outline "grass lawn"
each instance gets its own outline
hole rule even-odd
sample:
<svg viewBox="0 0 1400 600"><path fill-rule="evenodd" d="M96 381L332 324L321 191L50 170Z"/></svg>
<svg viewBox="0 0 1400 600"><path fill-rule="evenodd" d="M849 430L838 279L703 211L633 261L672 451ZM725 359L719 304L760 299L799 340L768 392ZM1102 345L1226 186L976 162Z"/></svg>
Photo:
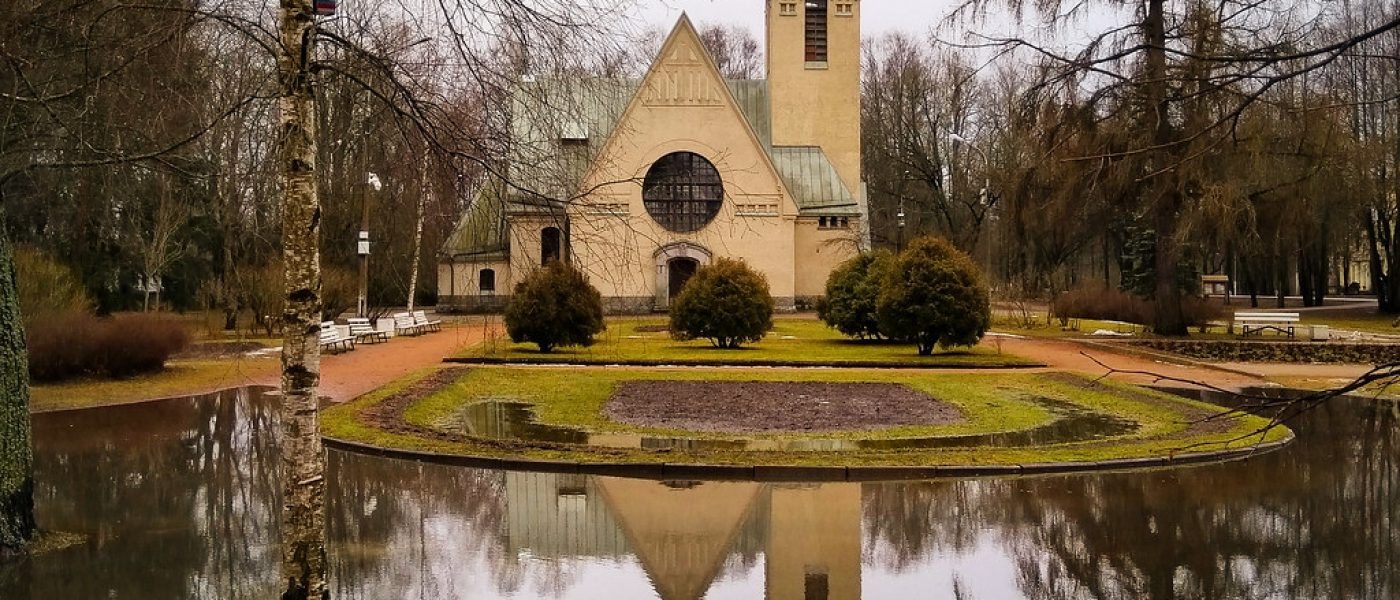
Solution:
<svg viewBox="0 0 1400 600"><path fill-rule="evenodd" d="M1282 428L1241 440L1265 424L1259 417L1243 416L1205 423L1201 419L1223 411L1217 407L1118 383L1101 383L1067 374L936 374L902 371L792 371L712 369L674 371L635 369L571 369L485 367L468 370L457 379L412 401L402 412L402 422L425 430L453 433L457 416L466 406L490 400L533 403L538 422L601 434L663 436L691 439L897 439L1020 431L1044 425L1055 417L1034 399L1041 398L1074 404L1081 409L1137 422L1137 430L1120 436L1031 447L1007 446L870 451L774 452L652 450L489 440L460 436L421 435L392 430L365 416L366 412L414 384L423 374L396 383L353 402L327 409L323 416L323 433L338 439L400 449L479 456L596 462L834 465L998 465L1043 462L1071 462L1163 456L1181 452L1248 446L1258 442L1283 440L1291 434ZM639 380L776 381L867 382L903 384L956 406L964 420L939 426L905 426L873 431L765 434L730 434L659 429L612 422L602 412L618 382Z"/></svg>
<svg viewBox="0 0 1400 600"><path fill-rule="evenodd" d="M199 360L171 360L163 372L121 380L83 379L54 384L36 384L31 387L31 412L37 412L129 403L161 398L211 392L246 385L252 381L275 375L280 367L278 357Z"/></svg>
<svg viewBox="0 0 1400 600"><path fill-rule="evenodd" d="M607 330L599 335L592 347L566 348L542 355L533 344L515 344L505 337L486 341L466 351L457 358L528 362L615 364L633 362L691 363L828 365L876 363L905 366L978 367L1033 366L1035 361L1000 352L987 346L941 350L930 356L919 356L914 345L852 340L814 319L776 319L774 329L761 341L736 350L714 348L707 340L673 341L667 332L654 330L665 325L666 319L610 319Z"/></svg>

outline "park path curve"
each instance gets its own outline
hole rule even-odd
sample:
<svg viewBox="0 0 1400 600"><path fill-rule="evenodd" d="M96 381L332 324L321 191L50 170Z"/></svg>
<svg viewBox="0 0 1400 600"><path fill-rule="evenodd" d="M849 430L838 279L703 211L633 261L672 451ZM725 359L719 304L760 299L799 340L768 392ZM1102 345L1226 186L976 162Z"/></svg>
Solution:
<svg viewBox="0 0 1400 600"><path fill-rule="evenodd" d="M343 403L400 379L414 371L443 366L443 358L455 354L492 336L503 335L504 329L499 324L480 319L451 320L440 331L412 337L396 337L387 343L357 345L356 351L322 356L320 393L334 402ZM280 372L258 383L271 386L280 386Z"/></svg>

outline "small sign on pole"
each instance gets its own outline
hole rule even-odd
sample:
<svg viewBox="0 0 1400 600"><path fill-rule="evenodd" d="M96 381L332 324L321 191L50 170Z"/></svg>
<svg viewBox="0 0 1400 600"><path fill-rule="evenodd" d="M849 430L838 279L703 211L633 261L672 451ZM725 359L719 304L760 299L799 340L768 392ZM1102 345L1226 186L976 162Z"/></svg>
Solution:
<svg viewBox="0 0 1400 600"><path fill-rule="evenodd" d="M360 231L358 238L358 254L361 256L366 256L370 255L370 250L369 231Z"/></svg>
<svg viewBox="0 0 1400 600"><path fill-rule="evenodd" d="M314 13L319 16L330 16L335 14L337 9L337 0L313 0Z"/></svg>

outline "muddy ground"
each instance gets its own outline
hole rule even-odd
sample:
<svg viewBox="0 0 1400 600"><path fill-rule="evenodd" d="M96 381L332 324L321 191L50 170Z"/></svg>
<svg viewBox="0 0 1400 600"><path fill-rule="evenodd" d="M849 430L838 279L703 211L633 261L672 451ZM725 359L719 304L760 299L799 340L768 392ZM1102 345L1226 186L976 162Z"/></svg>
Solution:
<svg viewBox="0 0 1400 600"><path fill-rule="evenodd" d="M629 381L620 384L605 407L604 414L615 421L641 426L717 432L797 432L871 430L910 425L924 426L961 422L963 415L954 406L903 385L884 383L682 381Z"/></svg>

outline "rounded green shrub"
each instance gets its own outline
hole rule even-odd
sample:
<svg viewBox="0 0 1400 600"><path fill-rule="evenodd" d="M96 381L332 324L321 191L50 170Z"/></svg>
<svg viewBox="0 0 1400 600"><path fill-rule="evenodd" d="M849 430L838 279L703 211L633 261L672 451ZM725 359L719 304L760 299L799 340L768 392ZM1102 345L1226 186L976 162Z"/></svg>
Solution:
<svg viewBox="0 0 1400 600"><path fill-rule="evenodd" d="M513 295L505 310L504 318L508 334L514 343L535 343L541 352L548 353L557 348L573 346L590 346L594 343L593 336L605 330L601 294L589 283L584 273L561 261L552 261L546 266L531 273L515 287Z"/></svg>
<svg viewBox="0 0 1400 600"><path fill-rule="evenodd" d="M876 312L881 332L892 339L915 343L921 355L930 355L937 346L971 346L979 342L990 325L991 316L989 291L977 266L970 257L944 239L931 237L916 240L884 269L876 307Z"/></svg>
<svg viewBox="0 0 1400 600"><path fill-rule="evenodd" d="M882 279L882 272L894 258L892 253L884 250L862 254L846 261L831 273L826 284L825 296L818 306L818 317L831 327L848 336L863 339L877 339L881 337L876 311L876 305Z"/></svg>
<svg viewBox="0 0 1400 600"><path fill-rule="evenodd" d="M743 343L760 341L773 325L774 301L770 294L766 278L739 260L720 258L711 264L700 268L670 305L670 330L673 338L678 340L707 339L717 347L731 349L740 347Z"/></svg>

